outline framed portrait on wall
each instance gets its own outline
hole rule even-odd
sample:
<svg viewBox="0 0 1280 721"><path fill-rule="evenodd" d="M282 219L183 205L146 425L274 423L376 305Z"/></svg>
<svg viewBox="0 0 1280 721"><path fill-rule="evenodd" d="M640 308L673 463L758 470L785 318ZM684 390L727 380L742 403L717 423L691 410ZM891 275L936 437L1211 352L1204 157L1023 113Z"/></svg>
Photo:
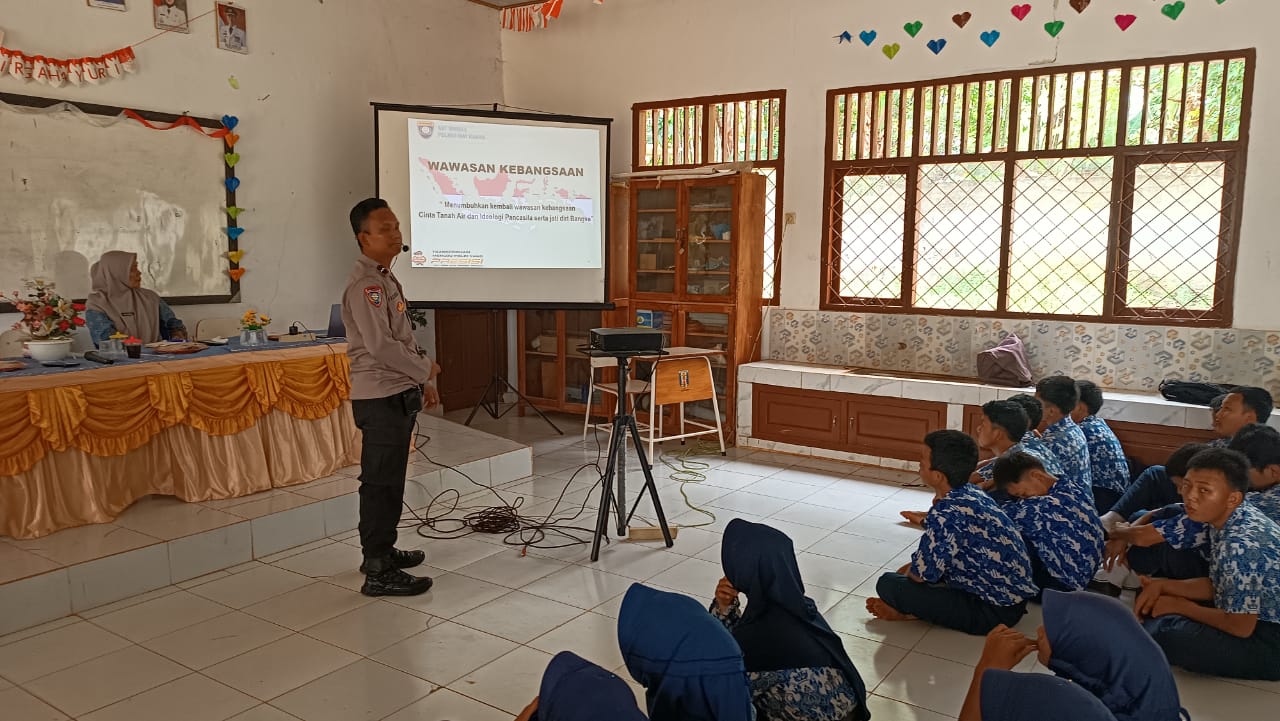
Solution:
<svg viewBox="0 0 1280 721"><path fill-rule="evenodd" d="M244 9L230 2L215 2L217 44L220 49L245 54L249 53L249 48L247 40L247 21Z"/></svg>
<svg viewBox="0 0 1280 721"><path fill-rule="evenodd" d="M154 0L154 24L156 29L184 33L189 33L188 0Z"/></svg>
<svg viewBox="0 0 1280 721"><path fill-rule="evenodd" d="M126 0L87 0L87 5L92 7L122 11L127 11Z"/></svg>

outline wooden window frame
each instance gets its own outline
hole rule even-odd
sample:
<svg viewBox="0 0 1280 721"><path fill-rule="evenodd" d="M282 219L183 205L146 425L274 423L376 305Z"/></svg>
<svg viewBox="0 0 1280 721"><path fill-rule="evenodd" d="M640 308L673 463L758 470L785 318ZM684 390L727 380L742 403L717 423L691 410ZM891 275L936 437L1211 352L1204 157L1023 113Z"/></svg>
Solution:
<svg viewBox="0 0 1280 721"><path fill-rule="evenodd" d="M672 170L698 168L715 163L713 150L718 140L713 133L712 112L716 105L741 102L778 100L779 106L777 119L778 151L776 159L751 161L755 168L770 168L774 170L776 187L774 236L773 240L774 264L773 282L770 297L762 299L763 305L779 305L782 273L782 243L785 229L784 196L784 179L786 132L786 89L776 89L767 91L714 95L637 103L632 106L633 168ZM646 141L643 115L646 111L698 107L702 115L698 150L701 162L689 163L646 163Z"/></svg>
<svg viewBox="0 0 1280 721"><path fill-rule="evenodd" d="M834 89L827 91L824 185L825 206L820 275L820 309L841 311L871 310L891 313L1221 327L1230 327L1234 309L1234 284L1256 67L1255 48L1137 60L1057 66L918 81ZM1007 164L996 311L920 307L913 304L918 202L908 201L905 211L903 287L898 299L840 296L842 179L852 173L906 173L912 199L922 166L1002 160ZM1098 315L1015 312L1008 310L1008 277L1013 230L1012 215L1019 160L1057 159L1083 156L1108 157L1114 160L1103 307ZM1213 302L1210 311L1161 308L1133 308L1126 303L1127 241L1132 231L1132 207L1123 207L1132 194L1134 172L1142 163L1223 161L1224 165L1223 201ZM1029 79L1034 88L1033 107L1041 102L1041 78L1049 77L1049 103L1055 103L1057 77L1067 76L1066 105L1070 116L1074 77L1083 71L1088 83L1099 70L1102 74L1102 103L1094 147L1094 131L1089 128L1089 85L1083 89L1085 108L1077 130L1068 116L1056 148L1052 128L1036 122L1041 113L1032 111L1028 133L1019 131L1023 108L1021 83ZM1162 66L1161 94L1171 66L1183 66L1177 142L1165 142L1165 118L1177 92L1163 96L1159 137L1154 143L1147 137L1148 105L1144 107L1136 145L1126 125L1133 71L1141 69L1144 93L1150 93L1151 69ZM1222 62L1222 96L1216 121L1217 140L1203 142L1207 110L1200 115L1196 142L1184 142L1189 122L1182 119L1193 64L1201 64L1201 98L1213 62ZM1238 137L1222 141L1231 61L1244 61ZM968 142L969 86L977 82L985 100L987 83L994 81L996 97L992 120L987 123L982 105L978 109L977 148ZM895 142L884 116L894 117L875 95L883 91L898 91L903 99L896 112L899 120L907 118L906 94L913 93L910 126L899 125ZM1120 73L1114 141L1108 146L1106 87L1112 72ZM926 104L926 93L949 85L947 112L940 118ZM965 87L959 151L955 153L951 131L959 102L954 90ZM847 104L856 95L860 100L871 93L870 126L862 128L867 106L859 105L856 130ZM930 111L930 146L921 154L926 111ZM983 139L990 130L990 149L984 149ZM1078 147L1067 146L1078 131ZM912 133L908 143L902 138L908 128ZM1019 148L1025 138L1030 144L1026 150ZM946 147L938 140L946 132ZM1047 149L1034 149L1041 140Z"/></svg>

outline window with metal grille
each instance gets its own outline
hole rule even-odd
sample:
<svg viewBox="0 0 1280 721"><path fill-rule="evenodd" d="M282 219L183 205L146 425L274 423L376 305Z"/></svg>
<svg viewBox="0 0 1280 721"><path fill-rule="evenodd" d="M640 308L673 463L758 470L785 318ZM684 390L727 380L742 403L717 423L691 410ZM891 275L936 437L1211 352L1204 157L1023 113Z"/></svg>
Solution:
<svg viewBox="0 0 1280 721"><path fill-rule="evenodd" d="M907 84L838 89L828 92L826 170L829 207L823 251L824 309L859 307L931 313L1229 325L1256 52L1240 51L971 76Z"/></svg>
<svg viewBox="0 0 1280 721"><path fill-rule="evenodd" d="M780 291L780 273L783 226L778 214L782 207L784 147L785 90L767 92L703 97L637 104L633 106L634 164L636 168L690 168L702 165L735 162L753 162L754 171L766 177L763 299L768 304L776 304Z"/></svg>

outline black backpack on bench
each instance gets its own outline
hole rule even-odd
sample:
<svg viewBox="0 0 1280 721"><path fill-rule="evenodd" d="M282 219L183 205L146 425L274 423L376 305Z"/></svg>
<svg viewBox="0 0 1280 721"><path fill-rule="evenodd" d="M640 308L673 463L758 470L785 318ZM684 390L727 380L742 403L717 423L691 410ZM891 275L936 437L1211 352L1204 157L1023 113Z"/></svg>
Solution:
<svg viewBox="0 0 1280 721"><path fill-rule="evenodd" d="M1237 386L1166 379L1159 384L1159 391L1164 398L1172 401L1202 406L1210 406L1213 400L1220 396L1230 393Z"/></svg>

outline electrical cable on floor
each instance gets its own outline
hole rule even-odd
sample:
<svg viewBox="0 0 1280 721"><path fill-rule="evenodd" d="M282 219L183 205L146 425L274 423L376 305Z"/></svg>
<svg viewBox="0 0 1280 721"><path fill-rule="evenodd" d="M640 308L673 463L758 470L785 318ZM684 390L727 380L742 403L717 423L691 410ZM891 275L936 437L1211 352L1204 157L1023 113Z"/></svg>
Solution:
<svg viewBox="0 0 1280 721"><path fill-rule="evenodd" d="M600 466L603 450L597 437L597 459L576 469L565 484L546 516L526 516L519 512L525 501L523 495L510 502L493 486L480 483L458 468L432 459L423 448L431 438L418 432L415 422L414 437L414 451L435 466L457 473L479 489L488 490L499 502L495 506L461 506L463 494L456 489L447 489L433 496L421 514L405 503L412 521L400 523L400 527L413 528L420 537L441 540L460 538L476 533L505 534L504 544L523 548L556 549L591 543L595 529L570 525L585 512L592 495L588 493L571 517L556 517L557 511L579 474L588 469L594 469L602 482L604 474ZM426 491L426 487L414 479L407 479ZM441 503L442 511L438 514L433 511ZM460 511L464 514L460 519L457 515Z"/></svg>

